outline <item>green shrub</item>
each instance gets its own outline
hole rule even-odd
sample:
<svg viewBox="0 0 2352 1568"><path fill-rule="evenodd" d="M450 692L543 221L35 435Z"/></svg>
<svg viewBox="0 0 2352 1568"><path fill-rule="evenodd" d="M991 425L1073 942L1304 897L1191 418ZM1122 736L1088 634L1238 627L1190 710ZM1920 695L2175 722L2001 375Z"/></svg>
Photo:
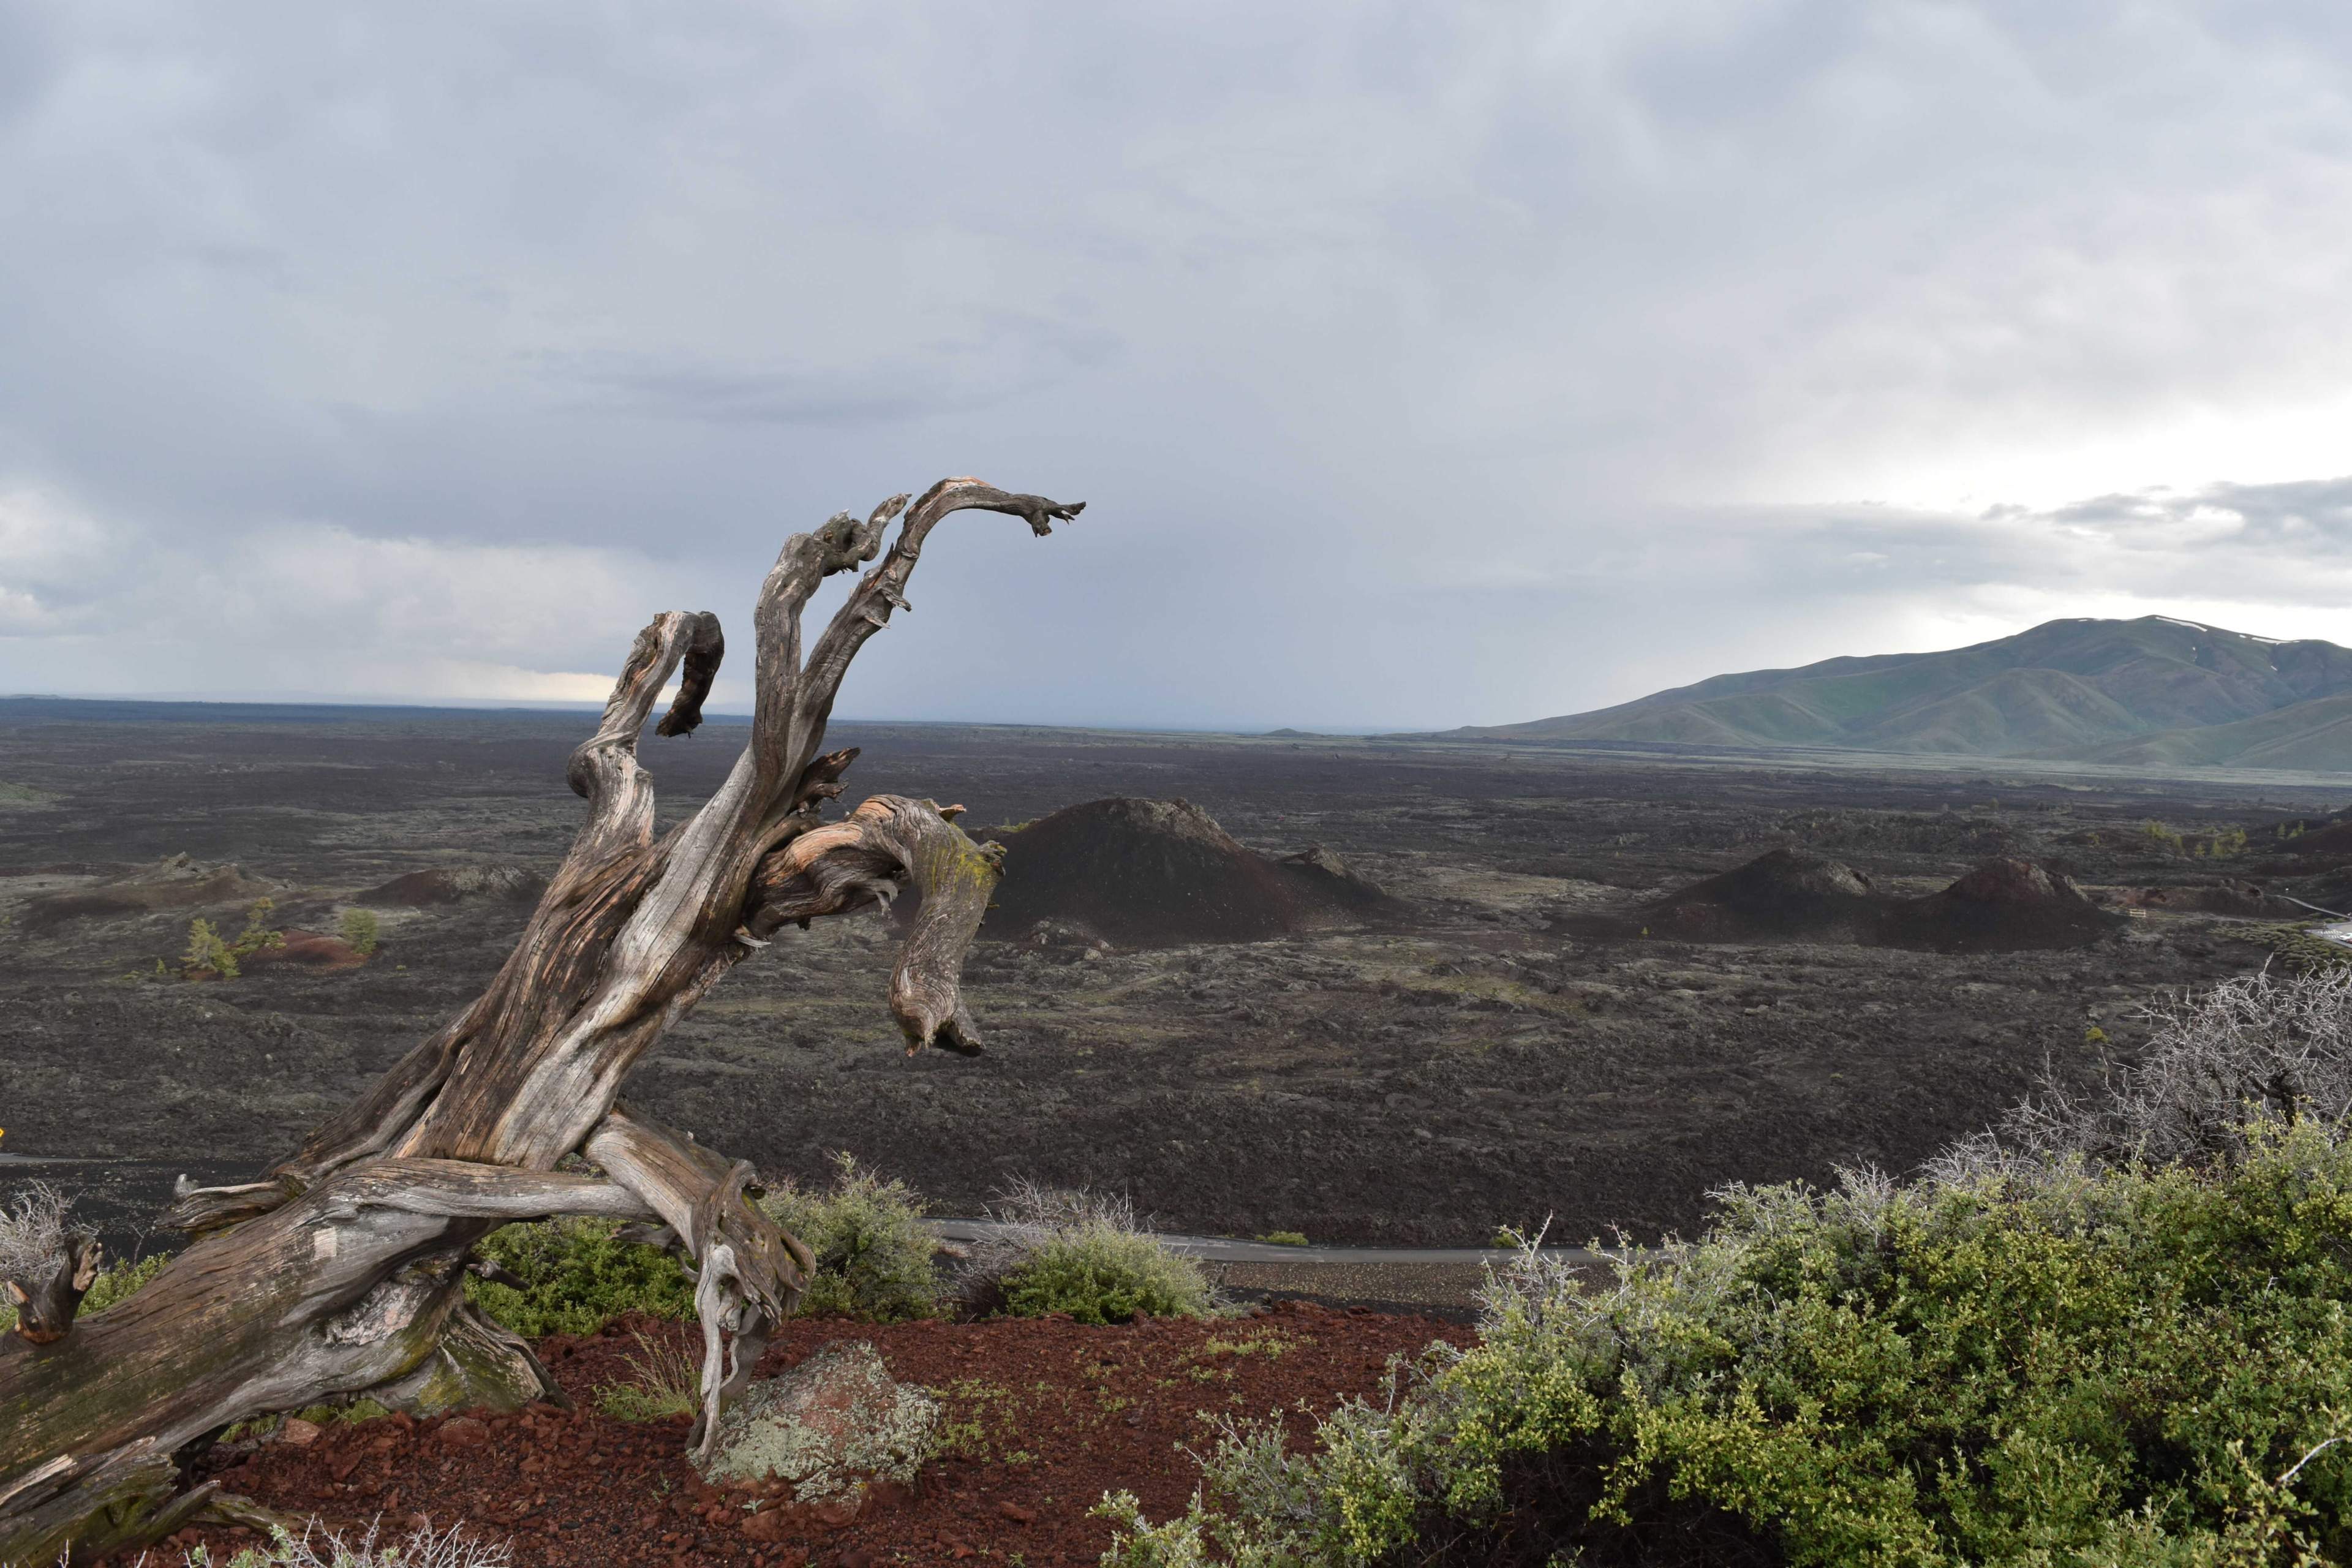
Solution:
<svg viewBox="0 0 2352 1568"><path fill-rule="evenodd" d="M2250 925L2237 928L2237 933L2247 940L2262 943L2276 954L2288 969L2300 973L2352 967L2352 949L2315 934L2298 925L2282 924L2278 925Z"/></svg>
<svg viewBox="0 0 2352 1568"><path fill-rule="evenodd" d="M191 921L187 946L183 956L183 969L188 971L210 969L225 979L235 979L240 974L236 957L209 921L198 917Z"/></svg>
<svg viewBox="0 0 2352 1568"><path fill-rule="evenodd" d="M283 946L283 931L267 927L267 917L274 908L274 900L265 897L254 903L248 910L245 927L228 951L234 958L241 959L259 951Z"/></svg>
<svg viewBox="0 0 2352 1568"><path fill-rule="evenodd" d="M694 1317L692 1287L674 1256L662 1249L616 1239L610 1221L570 1218L506 1226L485 1238L477 1250L523 1281L523 1289L469 1275L464 1283L468 1299L495 1321L517 1333L533 1338L552 1333L589 1334L632 1310L679 1321Z"/></svg>
<svg viewBox="0 0 2352 1568"><path fill-rule="evenodd" d="M1857 1173L1827 1195L1797 1185L1727 1191L1712 1234L1690 1249L1628 1257L1611 1289L1594 1292L1532 1240L1487 1292L1480 1342L1466 1351L1434 1345L1380 1405L1351 1401L1322 1423L1313 1452L1287 1454L1278 1426L1227 1427L1188 1512L1155 1527L1122 1495L1103 1504L1125 1527L1106 1563L1126 1568L1222 1562L1238 1568L1400 1563L1696 1562L1945 1565L2299 1564L2352 1560L2352 976L2251 976L2157 1009L2150 1047L2097 1098L2050 1089L1990 1134L1956 1144L1910 1186Z"/></svg>
<svg viewBox="0 0 2352 1568"><path fill-rule="evenodd" d="M86 1315L102 1310L132 1294L153 1279L169 1260L169 1255L159 1253L134 1259L121 1259L103 1269L79 1304L77 1315Z"/></svg>
<svg viewBox="0 0 2352 1568"><path fill-rule="evenodd" d="M1139 1316L1205 1316L1216 1308L1215 1294L1197 1260L1177 1252L1139 1224L1128 1200L1097 1194L1047 1189L1025 1183L1015 1187L992 1211L1008 1229L978 1247L964 1286L968 1300L993 1304L1008 1316L1034 1317L1061 1312L1087 1323L1127 1322Z"/></svg>
<svg viewBox="0 0 2352 1568"><path fill-rule="evenodd" d="M190 921L188 943L182 958L183 972L209 969L225 980L238 978L241 973L239 961L257 952L284 945L284 933L265 924L275 902L265 896L248 908L245 926L233 943L224 938L208 921L199 918Z"/></svg>
<svg viewBox="0 0 2352 1568"><path fill-rule="evenodd" d="M1309 1245L1308 1238L1299 1231L1276 1230L1262 1235L1255 1238L1260 1242L1276 1245L1302 1247Z"/></svg>
<svg viewBox="0 0 2352 1568"><path fill-rule="evenodd" d="M1171 1251L1155 1237L1105 1228L1053 1237L1034 1249L1026 1262L1004 1275L1002 1287L1007 1314L1024 1318L1065 1312L1079 1322L1097 1324L1132 1321L1137 1317L1202 1316L1209 1310L1209 1288L1197 1264Z"/></svg>
<svg viewBox="0 0 2352 1568"><path fill-rule="evenodd" d="M1416 1541L1451 1540L1455 1562L1623 1561L1640 1541L1707 1540L1798 1565L2343 1562L2352 1551L2352 1448L2328 1442L2352 1436L2352 1149L2311 1120L2252 1123L2239 1159L2197 1165L2100 1167L2080 1159L1966 1166L1907 1187L1862 1174L1828 1195L1792 1186L1727 1191L1713 1235L1696 1247L1622 1263L1614 1288L1594 1293L1532 1247L1488 1290L1481 1342L1463 1352L1433 1347L1413 1386L1390 1408L1353 1401L1323 1424L1314 1453L1286 1457L1277 1431L1231 1429L1208 1461L1207 1487L1187 1515L1155 1528L1124 1507L1128 1531L1107 1563L1177 1563L1211 1543L1235 1565L1412 1563Z"/></svg>
<svg viewBox="0 0 2352 1568"><path fill-rule="evenodd" d="M363 957L372 955L379 945L379 925L377 918L372 911L358 907L344 910L339 921L339 932L342 940L356 952Z"/></svg>
<svg viewBox="0 0 2352 1568"><path fill-rule="evenodd" d="M889 1322L934 1316L941 1310L941 1286L933 1261L938 1246L923 1222L923 1200L900 1180L885 1181L844 1152L836 1155L835 1182L827 1191L807 1191L788 1180L761 1201L761 1207L809 1247L818 1266L801 1304L804 1314L840 1313L872 1321Z"/></svg>

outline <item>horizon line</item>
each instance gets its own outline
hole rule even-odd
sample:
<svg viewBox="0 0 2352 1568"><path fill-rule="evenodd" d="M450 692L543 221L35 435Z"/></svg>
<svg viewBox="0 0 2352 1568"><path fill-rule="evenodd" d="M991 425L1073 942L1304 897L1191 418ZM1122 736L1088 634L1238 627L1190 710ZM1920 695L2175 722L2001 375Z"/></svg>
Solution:
<svg viewBox="0 0 2352 1568"><path fill-rule="evenodd" d="M419 712L596 714L605 704L556 700L442 698L371 698L349 696L205 696L184 694L88 694L18 691L0 693L0 703L36 702L229 708L345 709ZM1352 738L1433 734L1438 731L1410 726L1323 726L1311 729L1293 722L1264 727L1122 721L1095 721L991 719L931 719L835 713L831 723L972 728L1034 729L1102 731L1117 733L1232 735L1256 738L1287 733L1308 738ZM713 706L703 709L703 721L748 725L753 715L748 708Z"/></svg>

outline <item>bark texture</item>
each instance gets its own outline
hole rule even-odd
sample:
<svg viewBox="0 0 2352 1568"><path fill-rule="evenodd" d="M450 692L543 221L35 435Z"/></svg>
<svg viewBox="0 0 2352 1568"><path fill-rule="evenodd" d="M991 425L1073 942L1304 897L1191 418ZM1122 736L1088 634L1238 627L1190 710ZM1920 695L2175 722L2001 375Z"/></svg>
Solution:
<svg viewBox="0 0 2352 1568"><path fill-rule="evenodd" d="M931 530L951 512L977 509L1022 517L1040 537L1081 508L957 478L789 539L762 586L753 620L757 704L749 743L723 785L694 816L656 840L651 781L636 759L639 737L671 677L681 684L656 732L681 736L695 729L725 650L719 622L706 611L658 615L635 639L595 733L573 752L567 773L587 817L512 952L485 993L256 1183L181 1193L166 1219L194 1240L143 1290L76 1324L68 1302L57 1337L0 1354L0 1568L79 1560L153 1540L204 1513L234 1515L243 1504L187 1482L191 1462L234 1421L362 1393L415 1409L530 1396L548 1388L529 1349L469 1311L458 1289L471 1247L499 1223L559 1215L605 1215L664 1238L691 1263L705 1342L705 1412L690 1441L704 1446L772 1328L797 1302L813 1259L750 1200L751 1172L624 1105L619 1091L647 1048L733 966L765 947L776 929L920 892L920 910L892 979L888 1001L909 1047L982 1048L958 985L961 965L999 875L998 857L954 826L957 807L881 795L830 825L819 816L856 753L819 752L838 688L859 647L908 604L904 590ZM804 650L802 612L824 578L869 564L838 612ZM585 1155L597 1175L556 1169L572 1153Z"/></svg>
<svg viewBox="0 0 2352 1568"><path fill-rule="evenodd" d="M17 1317L11 1331L30 1344L47 1344L62 1339L70 1330L81 1301L97 1279L103 1256L96 1237L78 1237L61 1245L54 1256L34 1269L26 1270L27 1279L0 1276L0 1291L16 1310Z"/></svg>

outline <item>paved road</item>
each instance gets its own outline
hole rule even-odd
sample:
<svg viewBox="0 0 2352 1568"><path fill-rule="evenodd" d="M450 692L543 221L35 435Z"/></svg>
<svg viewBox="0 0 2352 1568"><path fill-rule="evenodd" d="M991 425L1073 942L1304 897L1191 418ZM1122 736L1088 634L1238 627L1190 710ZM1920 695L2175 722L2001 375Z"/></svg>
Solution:
<svg viewBox="0 0 2352 1568"><path fill-rule="evenodd" d="M1202 1260L1215 1283L1236 1293L1308 1296L1333 1302L1402 1305L1460 1313L1472 1310L1491 1270L1501 1268L1517 1254L1497 1248L1381 1248L1284 1245L1223 1237L1165 1234L1169 1246ZM27 1175L54 1170L58 1180L79 1189L78 1204L114 1253L124 1255L148 1240L147 1227L167 1196L179 1165L0 1152L0 1166ZM988 1220L949 1218L927 1222L942 1241L969 1243L1006 1228ZM1546 1249L1599 1283L1609 1278L1610 1254L1581 1248ZM238 1179L199 1167L200 1181ZM66 1167L102 1166L96 1174Z"/></svg>
<svg viewBox="0 0 2352 1568"><path fill-rule="evenodd" d="M1473 1308L1491 1269L1498 1269L1517 1254L1507 1248L1385 1248L1294 1246L1211 1237L1164 1235L1160 1238L1176 1250L1202 1258L1219 1285L1240 1292L1311 1296L1333 1301L1406 1305L1461 1311ZM969 1243L1002 1232L1008 1227L988 1220L949 1218L927 1222L942 1241ZM1607 1279L1613 1258L1607 1252L1566 1247L1545 1250L1598 1282Z"/></svg>

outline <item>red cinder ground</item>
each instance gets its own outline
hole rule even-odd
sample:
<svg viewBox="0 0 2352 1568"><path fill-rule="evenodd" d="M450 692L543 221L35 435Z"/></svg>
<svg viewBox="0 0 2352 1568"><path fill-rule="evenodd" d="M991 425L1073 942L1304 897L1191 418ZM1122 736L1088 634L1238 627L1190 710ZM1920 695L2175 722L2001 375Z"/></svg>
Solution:
<svg viewBox="0 0 2352 1568"><path fill-rule="evenodd" d="M312 1444L224 1447L207 1461L226 1490L350 1533L379 1520L386 1534L402 1535L422 1520L511 1543L519 1568L706 1563L792 1568L898 1563L1094 1564L1111 1539L1112 1523L1087 1514L1107 1490L1133 1490L1155 1521L1182 1510L1200 1473L1183 1448L1207 1449L1216 1418L1281 1415L1295 1445L1345 1396L1381 1394L1391 1354L1416 1355L1435 1338L1467 1342L1469 1329L1437 1319L1281 1302L1262 1316L1220 1321L1164 1320L1097 1328L1063 1321L926 1321L883 1327L837 1320L795 1321L767 1352L761 1373L780 1373L832 1340L869 1341L898 1379L936 1391L952 1437L947 1456L925 1468L911 1496L887 1497L848 1523L831 1527L798 1510L781 1533L771 1520L746 1531L746 1494L706 1487L681 1457L687 1417L634 1424L601 1414L593 1398L600 1385L639 1380L628 1358L646 1356L637 1336L696 1348L691 1326L636 1319L587 1338L542 1341L540 1352L577 1405L417 1424L402 1417L327 1425ZM217 1564L257 1535L208 1528L174 1538L180 1547L204 1542Z"/></svg>

